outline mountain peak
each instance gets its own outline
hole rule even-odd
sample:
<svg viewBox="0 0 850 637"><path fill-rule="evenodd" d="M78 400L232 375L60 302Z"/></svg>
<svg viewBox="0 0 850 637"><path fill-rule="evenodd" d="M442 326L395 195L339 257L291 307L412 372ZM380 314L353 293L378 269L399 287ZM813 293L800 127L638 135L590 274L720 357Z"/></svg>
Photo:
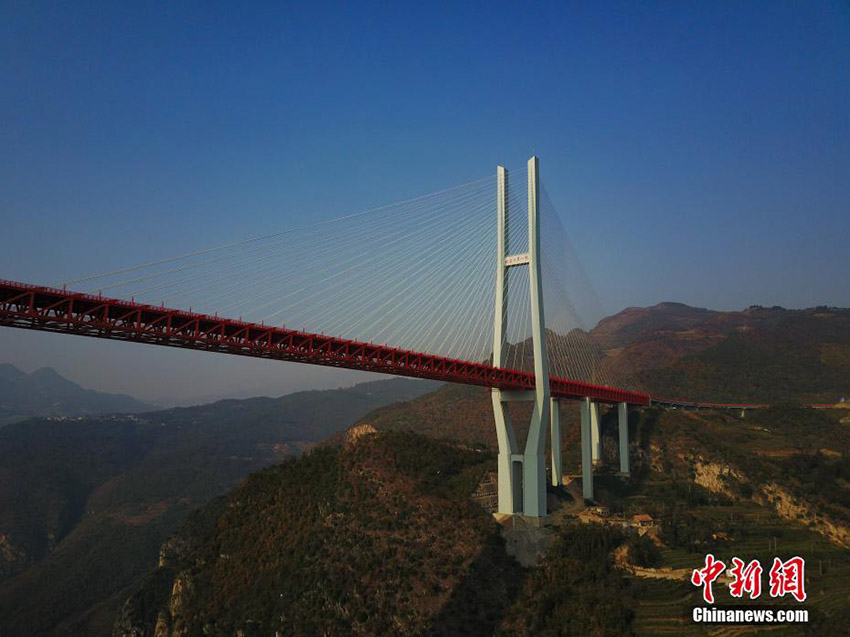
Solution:
<svg viewBox="0 0 850 637"><path fill-rule="evenodd" d="M682 303L666 301L650 307L629 307L614 315L601 320L591 333L596 341L606 347L620 346L632 340L635 336L649 332L686 329L703 321L717 312L703 308L693 307Z"/></svg>
<svg viewBox="0 0 850 637"><path fill-rule="evenodd" d="M13 365L8 363L0 363L0 381L7 381L15 379L21 377L25 375L25 373Z"/></svg>
<svg viewBox="0 0 850 637"><path fill-rule="evenodd" d="M688 305L680 302L664 301L648 308L649 310L662 311L673 311L682 312L682 311L690 313L694 312L705 313L714 312L705 308Z"/></svg>
<svg viewBox="0 0 850 637"><path fill-rule="evenodd" d="M59 379L64 380L68 382L72 382L64 377L51 367L41 367L32 372L30 376L34 378L47 379Z"/></svg>
<svg viewBox="0 0 850 637"><path fill-rule="evenodd" d="M109 394L86 389L66 378L51 367L42 367L28 374L9 364L0 364L0 393L0 427L33 416L75 416L106 413L134 413L149 410L150 406L125 395Z"/></svg>

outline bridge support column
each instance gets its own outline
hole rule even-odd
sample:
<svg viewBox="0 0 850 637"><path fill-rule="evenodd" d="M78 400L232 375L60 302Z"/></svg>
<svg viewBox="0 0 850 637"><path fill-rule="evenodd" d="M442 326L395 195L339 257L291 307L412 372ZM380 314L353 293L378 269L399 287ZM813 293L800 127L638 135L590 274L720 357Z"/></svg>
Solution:
<svg viewBox="0 0 850 637"><path fill-rule="evenodd" d="M500 166L497 171L497 209L498 216L497 271L494 321L493 366L504 367L505 358L508 288L507 268L528 266L529 271L531 326L534 361L535 385L532 393L533 409L525 449L521 456L517 452L515 438L505 403L509 399L505 393L498 390L491 392L499 444L499 513L522 513L527 516L538 517L546 515L545 443L546 439L546 425L549 421L550 397L548 366L546 351L540 257L539 218L539 163L535 156L528 161L528 252L507 260L508 236L508 174L505 168Z"/></svg>
<svg viewBox="0 0 850 637"><path fill-rule="evenodd" d="M562 485L562 479L563 471L562 467L561 446L562 441L561 434L560 411L560 401L556 398L552 397L550 400L550 432L551 454L551 482L553 486L557 487Z"/></svg>
<svg viewBox="0 0 850 637"><path fill-rule="evenodd" d="M618 422L620 472L624 475L629 475L630 471L629 466L629 443L628 420L628 405L624 402L618 403Z"/></svg>
<svg viewBox="0 0 850 637"><path fill-rule="evenodd" d="M580 412L581 454L582 476L582 487L583 497L588 500L593 500L593 472L592 451L591 414L593 404L588 397L581 401Z"/></svg>
<svg viewBox="0 0 850 637"><path fill-rule="evenodd" d="M601 444L600 417L598 403L594 402L590 402L590 409L591 435L591 445L592 461L593 465L597 465L600 463L601 455Z"/></svg>

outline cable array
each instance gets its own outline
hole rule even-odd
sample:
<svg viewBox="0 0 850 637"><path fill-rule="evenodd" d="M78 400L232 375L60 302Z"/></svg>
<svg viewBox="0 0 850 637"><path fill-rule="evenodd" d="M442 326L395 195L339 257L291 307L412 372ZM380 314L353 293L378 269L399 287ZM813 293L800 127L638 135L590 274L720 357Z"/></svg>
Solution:
<svg viewBox="0 0 850 637"><path fill-rule="evenodd" d="M121 267L63 282L69 288L148 303L369 342L475 362L491 362L497 238L496 181L495 175L392 205L141 264ZM590 312L598 312L598 302L546 190L541 187L540 203L543 282L547 348L551 375L616 386L618 379L602 362L601 354L589 338L579 311L596 302ZM528 267L509 268L505 367L533 372ZM527 175L524 169L508 173L508 254L528 252Z"/></svg>
<svg viewBox="0 0 850 637"><path fill-rule="evenodd" d="M540 189L541 248L542 275L544 283L544 307L547 329L547 348L551 374L565 378L627 389L638 389L630 370L611 365L589 334L589 330L605 315L598 297L556 209L545 187L542 183Z"/></svg>
<svg viewBox="0 0 850 637"><path fill-rule="evenodd" d="M491 356L496 222L495 209L496 189L494 176L399 203L261 237L255 237L152 262L120 268L67 281L62 284L83 291L256 322L371 342L465 360L486 361Z"/></svg>

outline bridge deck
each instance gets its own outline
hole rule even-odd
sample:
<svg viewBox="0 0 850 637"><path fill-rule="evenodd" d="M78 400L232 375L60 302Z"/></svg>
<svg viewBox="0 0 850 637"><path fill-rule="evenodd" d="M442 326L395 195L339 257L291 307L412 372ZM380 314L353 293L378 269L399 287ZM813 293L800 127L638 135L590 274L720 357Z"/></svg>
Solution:
<svg viewBox="0 0 850 637"><path fill-rule="evenodd" d="M534 389L535 374L367 343L155 306L9 281L0 281L0 325L14 327L223 353L362 370L510 390ZM638 406L650 406L650 395L560 378L550 378L551 396L571 399L590 398L595 401L607 403L623 402Z"/></svg>

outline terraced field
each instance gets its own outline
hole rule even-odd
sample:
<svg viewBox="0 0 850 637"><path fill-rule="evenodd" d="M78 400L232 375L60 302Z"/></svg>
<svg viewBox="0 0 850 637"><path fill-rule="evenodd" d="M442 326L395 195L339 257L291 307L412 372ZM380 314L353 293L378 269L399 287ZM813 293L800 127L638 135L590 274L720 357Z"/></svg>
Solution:
<svg viewBox="0 0 850 637"><path fill-rule="evenodd" d="M825 447L841 450L826 456L829 463L846 455L850 431L832 414L779 409L744 420L726 413L641 413L633 427L633 444L641 450L631 481L623 481L614 471L616 463L607 458L607 467L598 468L595 483L597 499L617 514L651 513L658 526L650 532L660 540L660 568L689 570L700 567L709 551L730 566L733 555L747 561L758 558L764 570L761 596L757 601L732 599L725 579L714 584L717 606L757 606L769 608L803 608L809 610L809 625L778 626L696 625L691 618L692 608L704 605L699 590L689 582L685 573L677 580L632 576L636 632L640 635L745 635L759 633L790 635L845 635L850 625L850 551L832 543L813 529L809 520L781 518L776 511L749 498L735 481L724 481L723 476L710 490L694 481L696 459L723 467L736 468L749 478L750 494L760 488L760 478L784 482L804 501L819 509L832 505L839 515L842 510L841 489L825 484L828 479L843 487L843 479L826 472L817 489L804 490L816 474L802 475L788 463L788 454L777 456L771 452L781 449L810 453ZM775 556L784 559L799 555L806 560L806 601L801 605L790 597L779 600L769 597L769 570ZM609 426L604 434L612 438L615 433Z"/></svg>
<svg viewBox="0 0 850 637"><path fill-rule="evenodd" d="M745 560L758 559L764 568L761 597L757 601L735 599L730 596L726 582L716 583L714 588L717 606L755 606L809 609L809 626L717 626L707 629L690 621L692 607L704 605L699 590L687 581L677 581L636 578L636 630L639 635L743 635L761 633L789 635L820 634L842 634L831 631L836 627L845 626L850 605L850 553L803 526L782 519L772 512L752 503L737 503L731 506L699 506L692 512L702 519L716 519L718 524L733 517L744 532L698 553L679 548L662 549L662 568L687 569L699 567L709 551L729 565L733 555ZM781 602L770 597L767 573L775 555L785 559L797 555L806 559L806 602L798 605L790 596Z"/></svg>

